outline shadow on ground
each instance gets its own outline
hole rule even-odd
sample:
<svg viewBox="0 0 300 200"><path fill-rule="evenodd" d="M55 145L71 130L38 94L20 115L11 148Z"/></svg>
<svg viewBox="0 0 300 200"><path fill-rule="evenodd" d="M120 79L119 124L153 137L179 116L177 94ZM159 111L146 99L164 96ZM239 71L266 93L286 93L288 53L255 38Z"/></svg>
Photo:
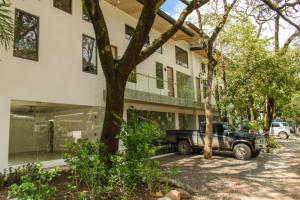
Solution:
<svg viewBox="0 0 300 200"><path fill-rule="evenodd" d="M286 200L293 199L300 200L300 139L297 138L288 140L278 140L282 148L276 150L273 154L262 153L258 158L245 161L236 160L231 153L215 152L212 160L204 160L202 154L195 154L187 156L177 155L161 160L163 168L168 169L176 167L180 168L181 172L176 178L181 181L188 184L197 190L197 195L202 199L252 199L267 200L271 199Z"/></svg>

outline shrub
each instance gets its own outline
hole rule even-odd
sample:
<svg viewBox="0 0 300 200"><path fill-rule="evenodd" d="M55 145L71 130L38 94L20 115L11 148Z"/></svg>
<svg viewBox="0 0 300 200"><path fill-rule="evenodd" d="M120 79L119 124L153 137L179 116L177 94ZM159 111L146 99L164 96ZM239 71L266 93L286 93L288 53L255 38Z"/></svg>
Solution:
<svg viewBox="0 0 300 200"><path fill-rule="evenodd" d="M20 185L16 184L17 183L13 184L9 187L9 192L8 194L9 198L15 198L25 200L45 200L49 199L55 194L56 188L52 186L50 186L50 183L53 179L54 178L59 175L59 170L58 168L49 170L49 171L45 170L41 164L36 164L37 173L33 175L35 176L31 176L31 174L28 174L21 176L21 183Z"/></svg>
<svg viewBox="0 0 300 200"><path fill-rule="evenodd" d="M278 144L273 136L267 136L266 139L266 146L265 150L268 154L269 153L273 152L274 149L279 148L279 144Z"/></svg>
<svg viewBox="0 0 300 200"><path fill-rule="evenodd" d="M69 166L71 173L72 185L69 186L71 192L76 192L79 199L128 199L138 185L146 184L151 191L161 174L158 161L152 160L151 158L155 153L154 145L154 140L160 137L160 131L154 123L148 122L142 122L138 124L128 124L122 121L122 130L119 136L123 143L125 148L124 151L110 156L107 161L104 158L105 147L99 142L92 143L85 140L80 141L76 144L67 145L67 150L65 155L65 159ZM80 184L82 184L88 188L87 192L80 191ZM106 164L110 162L110 166Z"/></svg>
<svg viewBox="0 0 300 200"><path fill-rule="evenodd" d="M36 164L32 163L28 163L28 164L20 166L16 167L18 168L13 168L11 167L7 169L4 169L3 173L0 173L0 187L3 186L9 187L10 186L13 184L20 184L21 182L21 177L27 175L29 175L33 177L37 177L38 175L38 168Z"/></svg>

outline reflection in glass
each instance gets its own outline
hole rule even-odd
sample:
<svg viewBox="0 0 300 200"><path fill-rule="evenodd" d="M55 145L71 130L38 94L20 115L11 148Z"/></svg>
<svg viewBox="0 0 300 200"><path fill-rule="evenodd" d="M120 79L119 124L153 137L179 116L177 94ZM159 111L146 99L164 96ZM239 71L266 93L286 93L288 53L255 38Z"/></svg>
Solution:
<svg viewBox="0 0 300 200"><path fill-rule="evenodd" d="M35 16L17 9L16 8L15 15L15 24L14 45L14 56L23 58L37 61L38 59L38 40L39 22L39 18Z"/></svg>
<svg viewBox="0 0 300 200"><path fill-rule="evenodd" d="M57 8L62 10L71 14L72 12L72 0L54 0L53 2L53 6Z"/></svg>
<svg viewBox="0 0 300 200"><path fill-rule="evenodd" d="M104 109L96 107L72 105L47 103L23 101L12 101L11 106L10 126L9 149L9 164L14 165L32 162L62 159L65 145L69 143L76 142L80 139L86 139L93 142L99 138L104 114Z"/></svg>
<svg viewBox="0 0 300 200"><path fill-rule="evenodd" d="M97 74L97 54L96 41L94 38L84 35L83 34L82 43L82 56L83 68L83 72L89 72L87 73Z"/></svg>

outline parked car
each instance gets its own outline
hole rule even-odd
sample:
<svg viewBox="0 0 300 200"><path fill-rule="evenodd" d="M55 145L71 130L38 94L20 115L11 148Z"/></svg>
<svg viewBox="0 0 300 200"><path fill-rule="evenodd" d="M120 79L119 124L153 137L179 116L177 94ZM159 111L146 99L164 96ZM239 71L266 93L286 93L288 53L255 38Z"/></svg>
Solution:
<svg viewBox="0 0 300 200"><path fill-rule="evenodd" d="M288 123L287 122L277 121L273 121L270 128L269 133L270 135L277 136L283 139L288 139L291 134L290 127Z"/></svg>
<svg viewBox="0 0 300 200"><path fill-rule="evenodd" d="M237 159L246 160L250 159L252 157L257 157L264 145L264 137L261 135L251 135L247 133L238 132L237 130L230 126L219 122L213 122L213 136L212 145L213 149L216 149L224 151L232 151ZM203 149L205 142L205 135L206 123L201 121L199 130L166 130L166 138L168 142L172 144L176 144L179 153L185 155L190 153L194 150L199 149Z"/></svg>

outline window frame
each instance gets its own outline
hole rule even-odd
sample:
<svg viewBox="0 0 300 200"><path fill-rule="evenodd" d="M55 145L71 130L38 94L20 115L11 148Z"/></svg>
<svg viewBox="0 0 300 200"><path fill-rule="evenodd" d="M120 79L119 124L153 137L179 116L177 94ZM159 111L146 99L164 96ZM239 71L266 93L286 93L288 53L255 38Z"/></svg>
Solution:
<svg viewBox="0 0 300 200"><path fill-rule="evenodd" d="M135 30L136 29L131 26L127 24L125 24L125 39L129 40L133 39L132 38ZM127 32L127 27L129 30L130 28L132 32L133 31L132 35L129 35Z"/></svg>
<svg viewBox="0 0 300 200"><path fill-rule="evenodd" d="M39 45L40 25L40 17L38 16L25 11L17 8L15 8L15 13L14 26L14 30L13 47L13 56L15 57L24 59L38 62L39 60ZM21 12L27 15L37 18L37 36L36 41L37 39L36 50L36 59L34 59L28 58L24 56L20 56L15 54L16 36L16 16L17 12Z"/></svg>
<svg viewBox="0 0 300 200"><path fill-rule="evenodd" d="M176 64L183 67L187 69L189 69L189 56L188 51L185 50L181 48L176 45L175 46L175 54ZM181 51L185 53L187 57L187 64L186 62L187 66L184 66L184 64L181 64L176 61L178 61L177 56L177 50Z"/></svg>
<svg viewBox="0 0 300 200"><path fill-rule="evenodd" d="M197 102L202 102L201 87L202 83L201 85L201 81L200 77L195 77L196 83L196 94ZM198 82L199 84L199 89L198 86Z"/></svg>
<svg viewBox="0 0 300 200"><path fill-rule="evenodd" d="M81 54L82 58L81 58L82 60L82 72L95 75L98 75L98 54L97 45L96 38L94 38L86 34L82 34L82 40L81 44L82 42L81 47L82 45L81 49L82 53L81 52L82 56ZM92 73L90 72L84 71L83 58L83 37L86 37L91 39L95 41L96 58L96 73Z"/></svg>
<svg viewBox="0 0 300 200"><path fill-rule="evenodd" d="M54 7L67 13L72 15L72 12L73 8L72 10L73 4L73 0L69 0L70 4L70 11L64 10L56 6L55 5L55 1L59 1L57 0L53 0L53 7Z"/></svg>

